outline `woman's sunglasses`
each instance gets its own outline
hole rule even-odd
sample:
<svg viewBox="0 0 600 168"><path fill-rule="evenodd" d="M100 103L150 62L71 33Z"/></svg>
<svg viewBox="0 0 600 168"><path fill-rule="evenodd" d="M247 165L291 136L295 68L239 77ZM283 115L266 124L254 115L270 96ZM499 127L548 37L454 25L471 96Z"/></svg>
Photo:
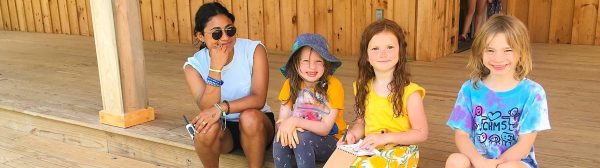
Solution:
<svg viewBox="0 0 600 168"><path fill-rule="evenodd" d="M212 38L215 40L219 40L223 35L223 29L215 29L211 34ZM228 27L227 26L224 30L226 35L230 37L231 37L235 35L236 33L236 27L232 26Z"/></svg>

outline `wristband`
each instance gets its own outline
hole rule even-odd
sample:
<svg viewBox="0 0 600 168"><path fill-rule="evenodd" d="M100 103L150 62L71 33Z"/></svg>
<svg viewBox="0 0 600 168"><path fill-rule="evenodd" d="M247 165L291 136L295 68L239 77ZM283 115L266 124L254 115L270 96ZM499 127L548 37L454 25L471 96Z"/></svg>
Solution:
<svg viewBox="0 0 600 168"><path fill-rule="evenodd" d="M209 71L220 73L223 72L221 70L209 68Z"/></svg>
<svg viewBox="0 0 600 168"><path fill-rule="evenodd" d="M221 80L218 80L213 78L209 76L208 75L206 82L207 84L215 87L219 87L223 85L225 83Z"/></svg>

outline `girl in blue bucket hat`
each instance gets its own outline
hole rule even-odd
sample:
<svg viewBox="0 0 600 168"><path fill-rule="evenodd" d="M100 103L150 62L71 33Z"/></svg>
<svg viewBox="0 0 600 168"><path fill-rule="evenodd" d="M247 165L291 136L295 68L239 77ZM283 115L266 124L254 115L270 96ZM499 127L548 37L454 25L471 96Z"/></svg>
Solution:
<svg viewBox="0 0 600 168"><path fill-rule="evenodd" d="M327 42L320 34L302 34L296 38L292 48L292 52L286 65L279 69L286 78L278 98L281 102L279 118L276 124L277 131L273 145L273 156L276 167L291 167L295 158L298 167L316 167L316 161L326 161L336 148L336 143L343 135L347 124L343 121L344 93L341 82L333 76L334 71L341 66L341 61L336 58L329 52Z"/></svg>

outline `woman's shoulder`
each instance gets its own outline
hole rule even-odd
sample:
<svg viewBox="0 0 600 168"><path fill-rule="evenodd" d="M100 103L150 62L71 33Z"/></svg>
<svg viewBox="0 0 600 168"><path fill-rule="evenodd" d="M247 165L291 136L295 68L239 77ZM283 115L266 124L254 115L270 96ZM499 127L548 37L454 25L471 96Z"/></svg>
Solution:
<svg viewBox="0 0 600 168"><path fill-rule="evenodd" d="M237 38L236 41L235 47L238 48L244 48L244 50L253 50L261 43L260 41L256 41L244 38Z"/></svg>
<svg viewBox="0 0 600 168"><path fill-rule="evenodd" d="M242 52L235 52L237 53L245 55L245 57L250 60L254 58L255 52L258 47L262 47L265 51L266 52L266 49L263 44L259 41L255 41L248 39L242 38L238 38L237 37L235 46L236 50L240 51L244 51Z"/></svg>

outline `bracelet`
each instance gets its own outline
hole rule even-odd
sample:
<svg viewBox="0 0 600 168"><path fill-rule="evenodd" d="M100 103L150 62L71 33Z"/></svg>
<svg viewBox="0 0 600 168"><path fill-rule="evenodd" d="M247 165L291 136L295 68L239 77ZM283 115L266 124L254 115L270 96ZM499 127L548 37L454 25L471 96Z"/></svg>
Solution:
<svg viewBox="0 0 600 168"><path fill-rule="evenodd" d="M225 117L227 114L226 113L222 108L219 103L215 103L215 105L214 105L217 109L221 111L222 117Z"/></svg>
<svg viewBox="0 0 600 168"><path fill-rule="evenodd" d="M226 114L230 114L230 105L228 101L227 100L223 100L223 101L227 106Z"/></svg>
<svg viewBox="0 0 600 168"><path fill-rule="evenodd" d="M215 87L219 87L223 85L225 83L221 80L218 80L213 78L209 76L208 75L206 82L207 84Z"/></svg>
<svg viewBox="0 0 600 168"><path fill-rule="evenodd" d="M219 70L210 68L207 70L214 72L220 73L223 71Z"/></svg>
<svg viewBox="0 0 600 168"><path fill-rule="evenodd" d="M227 117L224 110L221 107L219 103L215 103L214 105L219 111L220 109L221 115L221 117L220 117L222 124L223 128L222 126L222 130L225 130L227 127Z"/></svg>

